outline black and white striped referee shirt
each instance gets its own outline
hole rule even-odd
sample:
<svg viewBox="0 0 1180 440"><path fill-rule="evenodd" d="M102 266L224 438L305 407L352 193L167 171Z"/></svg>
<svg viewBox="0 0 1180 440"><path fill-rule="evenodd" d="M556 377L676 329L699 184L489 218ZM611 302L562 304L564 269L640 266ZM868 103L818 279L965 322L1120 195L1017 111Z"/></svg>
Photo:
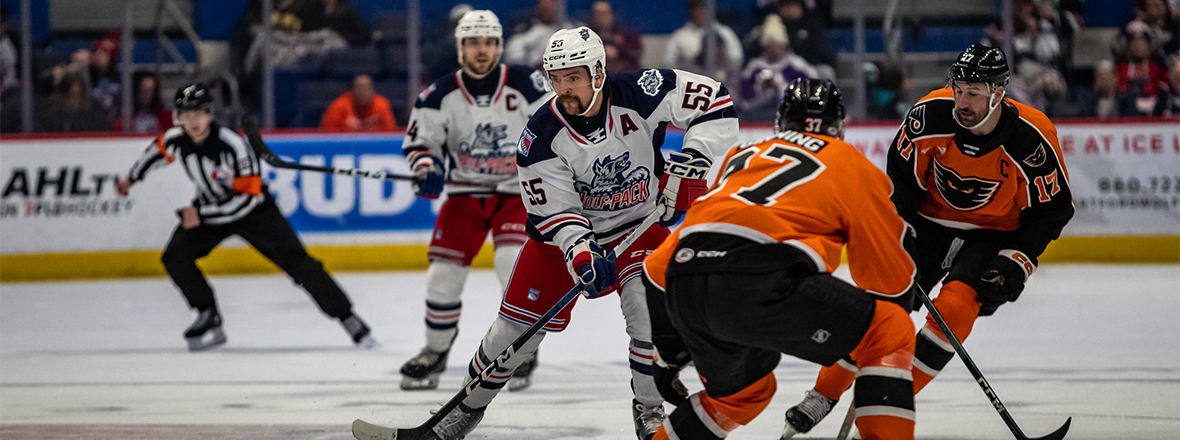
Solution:
<svg viewBox="0 0 1180 440"><path fill-rule="evenodd" d="M134 183L143 180L149 171L172 162L179 158L196 189L194 204L198 209L202 223L215 225L231 223L244 217L263 201L260 164L245 140L235 132L214 122L210 125L211 135L201 144L195 144L181 127L173 127L155 140L131 168L128 178Z"/></svg>

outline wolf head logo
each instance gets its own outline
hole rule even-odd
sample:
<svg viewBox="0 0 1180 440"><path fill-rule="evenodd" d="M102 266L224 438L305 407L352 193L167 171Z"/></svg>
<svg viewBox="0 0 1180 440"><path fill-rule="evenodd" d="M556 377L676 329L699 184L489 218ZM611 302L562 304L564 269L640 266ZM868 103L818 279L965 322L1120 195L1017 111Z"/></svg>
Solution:
<svg viewBox="0 0 1180 440"><path fill-rule="evenodd" d="M935 160L934 165L934 173L938 192L947 203L954 208L961 211L971 211L981 208L991 201L1001 182L972 177L964 177Z"/></svg>
<svg viewBox="0 0 1180 440"><path fill-rule="evenodd" d="M608 155L595 161L593 165L593 169L595 176L590 186L596 188L603 187L609 187L622 184L624 177L623 172L631 167L630 152L626 152L618 157L613 159Z"/></svg>

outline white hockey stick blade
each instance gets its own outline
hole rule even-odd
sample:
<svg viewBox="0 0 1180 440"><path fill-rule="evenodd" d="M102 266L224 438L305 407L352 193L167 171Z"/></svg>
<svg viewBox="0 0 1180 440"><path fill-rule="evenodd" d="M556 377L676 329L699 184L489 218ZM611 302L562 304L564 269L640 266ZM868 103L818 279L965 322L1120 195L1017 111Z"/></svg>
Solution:
<svg viewBox="0 0 1180 440"><path fill-rule="evenodd" d="M355 438L359 440L398 440L398 430L394 428L389 428L376 425L357 419L352 423L352 432Z"/></svg>

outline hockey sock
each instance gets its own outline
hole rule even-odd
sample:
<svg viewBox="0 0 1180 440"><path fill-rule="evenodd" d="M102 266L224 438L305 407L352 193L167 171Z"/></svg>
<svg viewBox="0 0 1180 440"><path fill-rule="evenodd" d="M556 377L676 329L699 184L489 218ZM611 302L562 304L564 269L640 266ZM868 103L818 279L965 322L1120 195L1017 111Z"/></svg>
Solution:
<svg viewBox="0 0 1180 440"><path fill-rule="evenodd" d="M653 353L654 345L650 342L635 339L631 339L629 360L632 376L632 388L636 400L647 407L652 407L663 403L664 399L660 394L653 377Z"/></svg>
<svg viewBox="0 0 1180 440"><path fill-rule="evenodd" d="M504 363L491 372L488 377L463 400L464 404L472 408L479 408L486 407L494 398L512 376L514 371L526 358L535 353L546 333L545 331L539 331ZM465 383L476 377L520 335L525 331L528 327L498 317L493 323L469 365Z"/></svg>
<svg viewBox="0 0 1180 440"><path fill-rule="evenodd" d="M907 313L899 305L878 300L872 321L866 334L850 355L856 362L858 369L854 401L856 408L856 425L865 439L913 439L913 431L915 422L911 368L914 348L913 326Z"/></svg>
<svg viewBox="0 0 1180 440"><path fill-rule="evenodd" d="M495 248L493 260L494 268L496 274L502 288L501 292L505 292L517 259L523 246L517 245L502 245Z"/></svg>
<svg viewBox="0 0 1180 440"><path fill-rule="evenodd" d="M926 324L917 335L914 364L914 394L920 392L947 364L954 356L954 349L932 316L928 314ZM932 301L960 342L965 341L973 329L974 322L978 315L979 307L974 289L960 281L952 281L945 284L937 297Z"/></svg>
<svg viewBox="0 0 1180 440"><path fill-rule="evenodd" d="M776 382L773 372L756 381L735 394L716 398L712 397L704 390L689 397L689 404L679 406L665 421L652 440L666 440L671 438L686 439L721 439L740 426L746 425L765 409L776 391Z"/></svg>
<svg viewBox="0 0 1180 440"><path fill-rule="evenodd" d="M432 262L427 271L426 316L426 347L431 350L441 352L449 349L453 340L457 334L457 325L461 312L461 295L463 286L470 270L470 266L464 266L456 262L444 260L437 260Z"/></svg>
<svg viewBox="0 0 1180 440"><path fill-rule="evenodd" d="M858 368L847 360L842 358L832 365L821 369L816 381L815 390L825 397L832 400L839 400L841 396L853 383L856 378Z"/></svg>

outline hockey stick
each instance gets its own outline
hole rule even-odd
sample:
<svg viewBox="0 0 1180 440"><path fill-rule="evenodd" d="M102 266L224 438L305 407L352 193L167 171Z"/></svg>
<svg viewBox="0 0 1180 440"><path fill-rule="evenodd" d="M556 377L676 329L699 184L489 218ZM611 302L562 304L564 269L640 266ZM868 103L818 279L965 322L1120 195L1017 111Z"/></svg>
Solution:
<svg viewBox="0 0 1180 440"><path fill-rule="evenodd" d="M838 440L848 440L850 436L855 420L855 398L852 403L851 402L845 418L836 438Z"/></svg>
<svg viewBox="0 0 1180 440"><path fill-rule="evenodd" d="M971 358L923 289L920 287L916 289L918 298L925 304L929 312L951 344L960 358L974 377L981 388L1015 437L1019 440L1059 440L1064 438L1071 424L1072 417L1067 418L1063 426L1048 435L1031 439L1023 433Z"/></svg>
<svg viewBox="0 0 1180 440"><path fill-rule="evenodd" d="M271 151L262 138L256 122L252 116L244 115L241 119L241 126L255 155L275 168L280 168L319 172L376 179L413 181L414 177L410 175L395 174L384 171L376 171L347 168L337 168L325 166L303 164L285 161ZM476 186L489 187L488 185L448 180L444 183L466 186Z"/></svg>
<svg viewBox="0 0 1180 440"><path fill-rule="evenodd" d="M543 315L523 333L514 340L511 345L490 362L480 373L465 384L461 391L444 404L434 415L422 424L413 428L391 428L374 425L359 419L355 420L352 425L352 433L357 440L418 440L422 438L449 413L455 408L499 367L505 363L522 347L546 324L583 291L583 285L578 284L565 294ZM615 248L611 252L617 255L628 248L650 227L658 221L661 211L657 210L652 213Z"/></svg>

